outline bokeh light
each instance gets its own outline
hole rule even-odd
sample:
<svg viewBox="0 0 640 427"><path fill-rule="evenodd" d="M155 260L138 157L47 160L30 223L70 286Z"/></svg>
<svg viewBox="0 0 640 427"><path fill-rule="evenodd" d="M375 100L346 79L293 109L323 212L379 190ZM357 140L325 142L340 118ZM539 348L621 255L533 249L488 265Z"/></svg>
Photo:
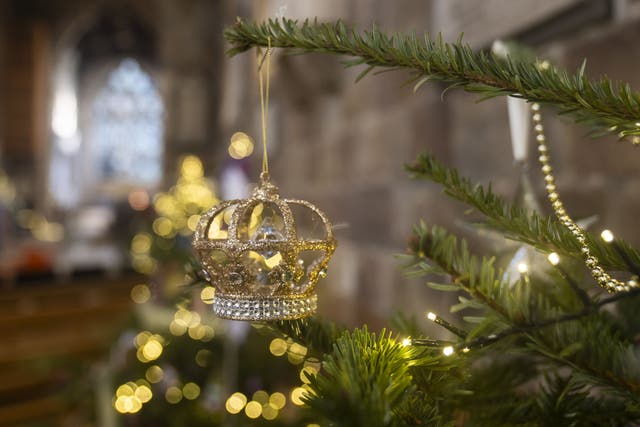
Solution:
<svg viewBox="0 0 640 427"><path fill-rule="evenodd" d="M210 350L205 349L201 349L196 353L195 360L197 365L201 367L205 367L208 365L209 361L213 354Z"/></svg>
<svg viewBox="0 0 640 427"><path fill-rule="evenodd" d="M145 403L152 399L152 393L151 389L147 386L145 385L141 385L134 391L134 395L143 403Z"/></svg>
<svg viewBox="0 0 640 427"><path fill-rule="evenodd" d="M271 341L271 342L269 346L269 349L271 353L275 356L281 356L285 354L287 350L288 346L285 340L284 340L280 338L276 338Z"/></svg>
<svg viewBox="0 0 640 427"><path fill-rule="evenodd" d="M315 367L310 365L309 366L305 366L300 372L299 376L301 381L304 383L308 383L310 382L308 378L310 376L316 376L319 370Z"/></svg>
<svg viewBox="0 0 640 427"><path fill-rule="evenodd" d="M226 401L225 408L228 412L232 414L236 414L242 411L247 403L247 397L243 393L237 392L231 395Z"/></svg>
<svg viewBox="0 0 640 427"><path fill-rule="evenodd" d="M147 191L143 189L135 189L129 193L128 200L129 204L133 210L142 211L148 208L150 204L150 199L149 195Z"/></svg>
<svg viewBox="0 0 640 427"><path fill-rule="evenodd" d="M142 331L135 337L134 342L138 350L136 354L138 359L142 362L145 363L155 360L160 357L163 351L163 346L164 338L160 335L151 333L147 331Z"/></svg>
<svg viewBox="0 0 640 427"><path fill-rule="evenodd" d="M135 303L140 304L146 303L151 297L151 292L149 287L145 284L138 284L133 287L130 293L131 298Z"/></svg>
<svg viewBox="0 0 640 427"><path fill-rule="evenodd" d="M266 391L262 390L257 390L252 396L252 400L259 402L260 404L264 404L268 403L269 399L269 395Z"/></svg>
<svg viewBox="0 0 640 427"><path fill-rule="evenodd" d="M262 413L262 406L259 402L253 401L251 401L246 404L245 408L245 413L249 418L254 419L259 417Z"/></svg>
<svg viewBox="0 0 640 427"><path fill-rule="evenodd" d="M181 389L175 386L168 387L165 393L165 397L166 401L172 404L176 404L180 402L183 398L183 394Z"/></svg>
<svg viewBox="0 0 640 427"><path fill-rule="evenodd" d="M157 359L162 354L163 348L162 344L158 340L154 339L150 339L142 348L142 353L147 360L151 361Z"/></svg>
<svg viewBox="0 0 640 427"><path fill-rule="evenodd" d="M157 365L152 365L146 370L145 374L145 378L151 383L156 383L161 382L164 376L164 373L161 367Z"/></svg>
<svg viewBox="0 0 640 427"><path fill-rule="evenodd" d="M183 386L182 392L185 398L189 400L194 400L198 398L200 394L200 387L196 384L192 382L189 382Z"/></svg>
<svg viewBox="0 0 640 427"><path fill-rule="evenodd" d="M274 392L269 398L269 404L273 406L275 408L279 410L283 409L286 404L286 396L282 393L278 392Z"/></svg>
<svg viewBox="0 0 640 427"><path fill-rule="evenodd" d="M270 404L268 403L262 406L262 417L267 420L272 420L276 419L279 413L278 409L277 409Z"/></svg>
<svg viewBox="0 0 640 427"><path fill-rule="evenodd" d="M116 390L113 404L116 410L120 413L137 413L142 407L143 403L149 402L153 395L151 389L146 385L141 383L140 385L133 382L128 382L119 386Z"/></svg>
<svg viewBox="0 0 640 427"><path fill-rule="evenodd" d="M202 289L200 296L202 301L206 304L213 304L213 300L215 293L215 288L211 286L207 286Z"/></svg>
<svg viewBox="0 0 640 427"><path fill-rule="evenodd" d="M601 232L601 237L605 242L609 243L613 241L614 240L614 236L611 230L606 229Z"/></svg>
<svg viewBox="0 0 640 427"><path fill-rule="evenodd" d="M131 249L133 252L138 254L147 252L150 250L152 241L151 236L147 233L137 233L133 238L131 244Z"/></svg>
<svg viewBox="0 0 640 427"><path fill-rule="evenodd" d="M301 387L297 387L292 390L292 391L290 395L290 399L295 405L300 406L304 405L304 403L302 400L303 395L305 394L307 390L305 388Z"/></svg>
<svg viewBox="0 0 640 427"><path fill-rule="evenodd" d="M247 157L253 153L254 147L254 143L250 136L245 133L241 132L237 132L232 135L229 147L228 152L231 157L235 159L241 159Z"/></svg>
<svg viewBox="0 0 640 427"><path fill-rule="evenodd" d="M306 356L307 352L307 348L297 343L292 343L288 349L287 357L289 362L293 364L299 364L303 362Z"/></svg>
<svg viewBox="0 0 640 427"><path fill-rule="evenodd" d="M553 252L548 255L548 261L554 266L559 264L560 260L560 256L555 252Z"/></svg>

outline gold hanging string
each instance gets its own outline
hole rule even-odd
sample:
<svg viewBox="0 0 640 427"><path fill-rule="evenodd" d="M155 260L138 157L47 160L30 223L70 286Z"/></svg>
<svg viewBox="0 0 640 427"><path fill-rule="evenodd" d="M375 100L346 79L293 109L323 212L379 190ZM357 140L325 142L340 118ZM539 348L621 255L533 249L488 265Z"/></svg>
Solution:
<svg viewBox="0 0 640 427"><path fill-rule="evenodd" d="M261 177L265 180L269 179L268 155L267 150L267 137L268 115L270 81L271 44L271 40L268 36L268 44L266 52L262 57L259 62L258 68L260 93L261 109L262 135L263 148L262 171ZM264 83L263 72L263 66L266 61L266 84Z"/></svg>

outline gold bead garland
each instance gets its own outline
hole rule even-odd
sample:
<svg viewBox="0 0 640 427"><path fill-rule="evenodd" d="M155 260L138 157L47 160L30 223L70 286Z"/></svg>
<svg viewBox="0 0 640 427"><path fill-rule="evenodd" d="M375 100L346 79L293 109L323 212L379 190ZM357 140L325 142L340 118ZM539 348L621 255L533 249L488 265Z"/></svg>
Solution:
<svg viewBox="0 0 640 427"><path fill-rule="evenodd" d="M532 107L534 127L539 154L539 160L544 178L547 197L556 215L562 224L571 232L578 242L585 261L585 264L598 284L600 286L609 292L617 292L628 291L639 286L635 280L631 280L624 282L614 278L603 269L598 259L592 254L590 249L586 242L586 233L567 213L557 191L555 180L550 163L550 157L541 117L539 104L533 102Z"/></svg>

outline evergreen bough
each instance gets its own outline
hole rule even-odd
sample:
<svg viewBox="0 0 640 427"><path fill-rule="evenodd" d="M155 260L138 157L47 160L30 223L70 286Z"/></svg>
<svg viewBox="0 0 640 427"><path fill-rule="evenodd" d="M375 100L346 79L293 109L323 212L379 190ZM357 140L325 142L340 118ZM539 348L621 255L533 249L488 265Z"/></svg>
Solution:
<svg viewBox="0 0 640 427"><path fill-rule="evenodd" d="M322 371L310 378L305 404L318 421L333 426L497 426L623 426L640 424L640 361L637 342L640 335L640 291L605 295L584 275L579 243L557 220L505 202L491 190L460 176L456 170L444 167L431 155L421 155L407 168L413 177L438 183L449 196L472 207L481 217L479 222L522 244L529 245L544 253L559 252L567 269L532 273L527 281L510 278L493 257L472 254L466 243L441 227L416 224L407 254L400 256L409 275L426 277L427 285L439 291L458 293L458 302L451 310L463 312L464 326L450 326L452 341L441 341L422 336L410 320L398 318L395 332L369 332L366 327L350 331L319 319L270 323L274 331L309 347L309 357L322 357ZM414 35L387 35L375 29L361 33L343 23L300 22L284 19L256 24L240 20L225 32L232 55L260 46L351 56L346 65L367 65L360 78L376 68L410 70L417 87L433 79L480 94L483 98L510 95L552 106L604 134L640 135L640 95L631 92L628 84L614 83L605 77L593 83L584 74L584 64L574 76L553 67L540 67L540 62L508 57L502 60L489 53L475 52L460 41L453 44ZM586 243L606 268L633 274L640 273L640 253L621 240L610 246L589 235ZM404 346L400 337L412 336L412 345ZM454 353L446 357L441 350L449 345Z"/></svg>

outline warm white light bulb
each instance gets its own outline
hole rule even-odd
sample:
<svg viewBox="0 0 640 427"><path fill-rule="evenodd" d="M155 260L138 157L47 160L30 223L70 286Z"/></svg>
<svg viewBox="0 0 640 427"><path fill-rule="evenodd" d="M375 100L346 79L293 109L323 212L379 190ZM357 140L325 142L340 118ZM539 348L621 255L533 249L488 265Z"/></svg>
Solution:
<svg viewBox="0 0 640 427"><path fill-rule="evenodd" d="M610 230L606 229L601 232L601 237L605 242L609 243L613 241L614 240L614 236L612 232Z"/></svg>
<svg viewBox="0 0 640 427"><path fill-rule="evenodd" d="M519 273L524 274L528 272L529 270L528 266L526 263L522 262L518 264L517 268L519 272Z"/></svg>
<svg viewBox="0 0 640 427"><path fill-rule="evenodd" d="M445 356L451 356L454 352L454 348L451 346L445 346L442 351Z"/></svg>
<svg viewBox="0 0 640 427"><path fill-rule="evenodd" d="M404 338L401 343L405 347L411 345L412 342L410 338Z"/></svg>
<svg viewBox="0 0 640 427"><path fill-rule="evenodd" d="M435 313L431 312L428 312L426 316L429 320L434 321L435 321L437 317Z"/></svg>
<svg viewBox="0 0 640 427"><path fill-rule="evenodd" d="M548 255L548 260L553 266L558 265L560 261L560 257L559 256L556 252L553 252Z"/></svg>

